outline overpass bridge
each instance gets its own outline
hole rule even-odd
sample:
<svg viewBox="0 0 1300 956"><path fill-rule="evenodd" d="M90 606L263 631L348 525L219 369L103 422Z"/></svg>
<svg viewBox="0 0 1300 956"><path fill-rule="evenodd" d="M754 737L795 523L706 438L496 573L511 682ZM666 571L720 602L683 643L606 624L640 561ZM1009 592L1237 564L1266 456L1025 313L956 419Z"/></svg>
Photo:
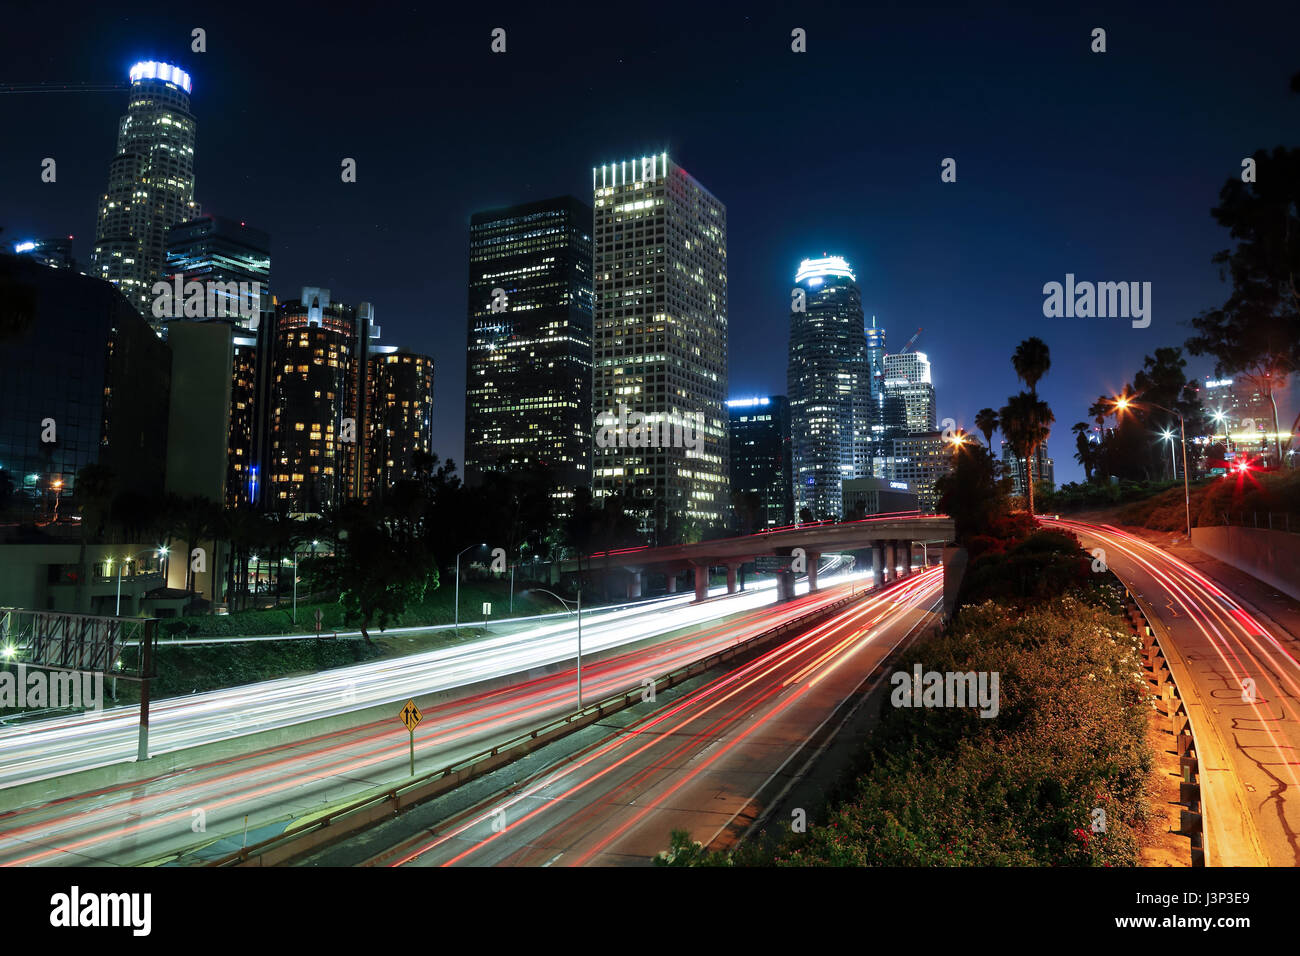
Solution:
<svg viewBox="0 0 1300 956"><path fill-rule="evenodd" d="M947 516L902 512L843 522L825 521L767 530L750 535L662 547L649 546L604 552L558 562L554 567L555 574L618 570L628 575L628 598L640 598L645 573L664 573L667 577L669 593L676 593L679 574L685 571L693 571L696 601L706 599L710 567L726 566L728 593L736 591L737 573L742 564L766 556L790 559L791 568L777 573L778 601L792 599L795 573L807 570L810 590L817 589L817 566L822 553L871 548L876 585L887 583L895 579L900 562L909 575L916 543L946 544L954 539L954 521Z"/></svg>

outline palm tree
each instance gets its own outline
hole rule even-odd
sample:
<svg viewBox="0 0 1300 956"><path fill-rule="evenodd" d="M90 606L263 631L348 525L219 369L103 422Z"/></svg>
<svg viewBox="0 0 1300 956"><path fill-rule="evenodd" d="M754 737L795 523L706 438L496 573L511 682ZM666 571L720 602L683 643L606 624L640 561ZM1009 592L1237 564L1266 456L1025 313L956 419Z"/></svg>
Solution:
<svg viewBox="0 0 1300 956"><path fill-rule="evenodd" d="M1085 480L1091 483L1094 458L1093 448L1087 437L1090 427L1087 422L1079 422L1072 425L1072 430L1076 437L1076 451L1075 458L1085 469Z"/></svg>
<svg viewBox="0 0 1300 956"><path fill-rule="evenodd" d="M976 413L974 421L977 428L984 434L991 455L992 453L992 433L998 429L1000 424L996 409L986 407Z"/></svg>
<svg viewBox="0 0 1300 956"><path fill-rule="evenodd" d="M1030 392L1022 392L1008 399L1008 403L1000 411L1001 428L1016 457L1026 461L1026 477L1028 509L1032 518L1034 514L1034 477L1033 460L1037 450L1047 439L1050 433L1050 426L1056 421L1048 405Z"/></svg>
<svg viewBox="0 0 1300 956"><path fill-rule="evenodd" d="M186 580L186 591L193 593L196 589L197 575L193 565L193 554L199 542L213 536L220 524L220 508L212 501L203 495L193 495L181 499L175 503L173 532L185 542ZM216 579L215 567L212 571L214 582ZM217 597L214 588L213 601Z"/></svg>
<svg viewBox="0 0 1300 956"><path fill-rule="evenodd" d="M1099 396L1096 402L1091 405L1088 410L1088 414L1092 416L1099 429L1103 428L1106 417L1113 413L1114 407L1114 402L1105 396Z"/></svg>
<svg viewBox="0 0 1300 956"><path fill-rule="evenodd" d="M1050 350L1044 341L1037 337L1031 337L1019 343L1012 357L1012 363L1019 379L1025 383L1032 395L1037 396L1036 384L1049 370L1051 366Z"/></svg>

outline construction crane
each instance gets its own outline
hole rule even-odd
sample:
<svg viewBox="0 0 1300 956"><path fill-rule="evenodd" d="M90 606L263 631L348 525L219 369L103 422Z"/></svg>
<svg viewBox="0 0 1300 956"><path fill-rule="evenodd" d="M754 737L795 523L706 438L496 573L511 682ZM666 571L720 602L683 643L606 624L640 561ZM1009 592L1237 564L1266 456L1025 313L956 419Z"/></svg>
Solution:
<svg viewBox="0 0 1300 956"><path fill-rule="evenodd" d="M897 354L902 354L907 352L910 347L914 344L923 330L923 328L918 328L916 332Z"/></svg>

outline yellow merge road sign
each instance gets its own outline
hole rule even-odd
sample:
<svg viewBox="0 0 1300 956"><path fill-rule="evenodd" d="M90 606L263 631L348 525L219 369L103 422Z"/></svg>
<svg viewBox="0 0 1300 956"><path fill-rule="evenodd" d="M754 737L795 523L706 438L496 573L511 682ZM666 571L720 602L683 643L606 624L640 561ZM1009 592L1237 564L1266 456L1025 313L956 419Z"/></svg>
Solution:
<svg viewBox="0 0 1300 956"><path fill-rule="evenodd" d="M413 732L416 727L422 720L422 713L412 700L407 701L399 715L400 720L404 723L409 732Z"/></svg>

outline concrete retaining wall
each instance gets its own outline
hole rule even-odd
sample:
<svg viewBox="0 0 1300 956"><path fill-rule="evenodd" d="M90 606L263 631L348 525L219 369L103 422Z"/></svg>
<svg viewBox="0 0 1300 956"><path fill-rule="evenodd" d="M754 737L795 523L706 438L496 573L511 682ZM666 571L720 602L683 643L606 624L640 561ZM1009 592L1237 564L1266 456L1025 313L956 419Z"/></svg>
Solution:
<svg viewBox="0 0 1300 956"><path fill-rule="evenodd" d="M1300 601L1300 534L1232 526L1213 526L1192 528L1192 544L1199 550L1217 559L1240 569L1286 594Z"/></svg>

